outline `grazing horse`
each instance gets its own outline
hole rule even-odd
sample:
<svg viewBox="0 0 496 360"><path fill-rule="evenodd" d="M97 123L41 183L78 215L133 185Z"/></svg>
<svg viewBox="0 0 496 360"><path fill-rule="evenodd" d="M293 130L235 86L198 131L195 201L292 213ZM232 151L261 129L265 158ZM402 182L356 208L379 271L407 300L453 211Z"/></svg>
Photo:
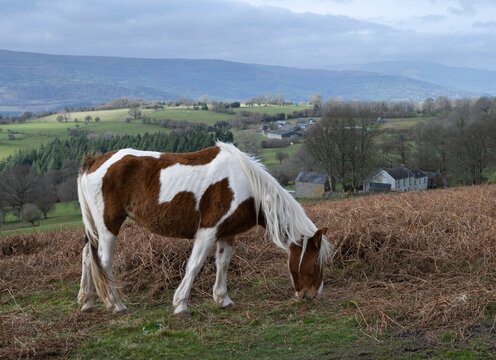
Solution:
<svg viewBox="0 0 496 360"><path fill-rule="evenodd" d="M216 279L213 289L213 299L222 308L234 305L227 293L227 272L231 256L234 236L249 229L258 224L265 227L267 237L289 254L289 267L297 298L307 297L313 298L323 290L323 269L331 251L331 246L325 235L326 229L318 229L306 215L302 207L265 169L261 164L231 144L217 142L216 146L192 153L164 153L127 149L111 152L98 156L86 156L78 178L78 193L85 230L85 245L82 252L82 275L78 301L83 311L94 307L93 299L95 290L108 309L118 313L127 310L113 281L112 268L112 259L116 237L125 219L129 217L152 232L164 236L194 239L194 245L181 283L174 293L173 304L175 314L189 315L187 303L194 280L203 265L210 249L216 244Z"/></svg>

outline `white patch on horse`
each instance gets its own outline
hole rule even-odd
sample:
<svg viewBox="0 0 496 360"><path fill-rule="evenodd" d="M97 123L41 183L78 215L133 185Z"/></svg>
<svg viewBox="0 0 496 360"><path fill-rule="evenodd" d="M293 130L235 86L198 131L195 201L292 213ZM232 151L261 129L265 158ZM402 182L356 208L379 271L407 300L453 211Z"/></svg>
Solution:
<svg viewBox="0 0 496 360"><path fill-rule="evenodd" d="M210 163L203 165L190 165L176 164L161 170L160 175L160 189L158 203L170 202L179 192L190 192L194 194L196 201L196 208L198 211L200 201L206 190L212 185L226 178L234 194L234 198L228 211L218 222L215 226L223 221L234 212L241 203L253 195L249 189L249 184L245 176L232 160L229 153L222 151Z"/></svg>

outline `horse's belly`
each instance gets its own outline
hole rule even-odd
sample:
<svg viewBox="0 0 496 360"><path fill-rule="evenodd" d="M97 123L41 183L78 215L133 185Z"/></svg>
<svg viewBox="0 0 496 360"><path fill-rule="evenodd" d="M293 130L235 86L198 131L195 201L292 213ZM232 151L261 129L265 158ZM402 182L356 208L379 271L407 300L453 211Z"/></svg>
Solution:
<svg viewBox="0 0 496 360"><path fill-rule="evenodd" d="M183 238L193 238L197 231L200 225L201 216L200 212L196 208L196 201L193 193L189 192L183 192L176 195L170 202L158 204L159 203L150 203L133 211L133 218L140 224L152 232L163 236Z"/></svg>

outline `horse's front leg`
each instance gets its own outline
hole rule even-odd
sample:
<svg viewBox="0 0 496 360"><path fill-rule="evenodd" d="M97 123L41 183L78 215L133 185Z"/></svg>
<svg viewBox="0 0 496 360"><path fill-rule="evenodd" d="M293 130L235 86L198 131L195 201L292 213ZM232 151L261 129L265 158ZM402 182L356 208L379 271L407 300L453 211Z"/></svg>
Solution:
<svg viewBox="0 0 496 360"><path fill-rule="evenodd" d="M231 259L232 251L232 243L235 237L230 237L217 240L216 265L216 280L215 284L213 288L213 296L214 300L221 308L225 308L233 306L234 302L229 298L227 291L227 275L229 264Z"/></svg>
<svg viewBox="0 0 496 360"><path fill-rule="evenodd" d="M215 229L200 229L195 236L195 239L193 249L187 264L185 275L181 283L175 292L173 300L174 314L184 316L189 316L190 314L187 305L193 282L202 267L207 256L215 241Z"/></svg>

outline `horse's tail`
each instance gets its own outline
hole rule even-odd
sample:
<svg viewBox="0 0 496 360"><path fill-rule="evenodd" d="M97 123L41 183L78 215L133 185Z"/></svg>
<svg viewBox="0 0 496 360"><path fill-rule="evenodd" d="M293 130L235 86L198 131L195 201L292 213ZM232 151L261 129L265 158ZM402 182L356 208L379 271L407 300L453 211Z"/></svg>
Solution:
<svg viewBox="0 0 496 360"><path fill-rule="evenodd" d="M107 305L111 303L110 299L111 295L109 290L112 281L104 270L98 253L98 247L99 243L98 236L98 231L90 208L82 181L85 171L85 167L83 166L77 179L78 197L81 209L83 222L85 231L85 243L88 243L90 247L90 254L89 259L92 279L97 293L104 303Z"/></svg>

